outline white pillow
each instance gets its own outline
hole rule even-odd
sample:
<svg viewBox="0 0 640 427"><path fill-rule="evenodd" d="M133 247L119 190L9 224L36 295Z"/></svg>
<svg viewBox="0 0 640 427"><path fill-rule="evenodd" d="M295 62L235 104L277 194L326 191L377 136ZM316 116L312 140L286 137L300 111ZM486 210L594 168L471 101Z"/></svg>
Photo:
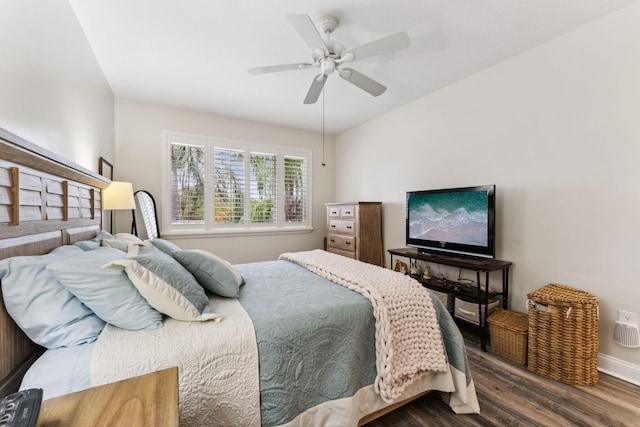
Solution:
<svg viewBox="0 0 640 427"><path fill-rule="evenodd" d="M131 245L140 245L144 243L141 239L134 235L129 233L119 233L114 235L112 239L102 239L102 245L108 247L114 248L122 251L126 253Z"/></svg>

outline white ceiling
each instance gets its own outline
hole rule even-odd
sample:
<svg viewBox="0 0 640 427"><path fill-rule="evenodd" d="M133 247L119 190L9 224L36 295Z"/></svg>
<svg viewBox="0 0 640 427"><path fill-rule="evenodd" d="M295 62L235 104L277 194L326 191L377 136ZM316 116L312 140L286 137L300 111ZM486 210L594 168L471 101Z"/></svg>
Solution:
<svg viewBox="0 0 640 427"><path fill-rule="evenodd" d="M621 8L638 0L243 0L70 0L106 78L116 96L314 131L322 131L322 95L316 104L303 106L303 100L317 69L297 70L261 75L248 75L248 68L311 61L309 48L285 18L289 14L308 14L317 27L323 15L335 15L341 22L332 37L348 49L400 31L406 32L411 40L410 48L353 63L352 67L388 87L380 97L373 97L333 74L325 85L325 132L336 134L482 70Z"/></svg>

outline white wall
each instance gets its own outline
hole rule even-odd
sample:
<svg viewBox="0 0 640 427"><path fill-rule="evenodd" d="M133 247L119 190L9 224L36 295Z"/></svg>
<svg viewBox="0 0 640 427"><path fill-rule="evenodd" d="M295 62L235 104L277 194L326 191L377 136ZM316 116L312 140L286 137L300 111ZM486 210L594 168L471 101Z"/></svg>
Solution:
<svg viewBox="0 0 640 427"><path fill-rule="evenodd" d="M115 167L117 179L133 182L135 190L143 189L152 193L159 204L166 203L161 199L162 131L166 129L244 141L251 141L282 146L290 146L312 150L313 209L312 214L314 230L310 233L231 237L209 236L200 237L171 235L167 237L184 249L195 248L211 251L234 263L252 262L275 259L282 252L322 248L326 228L325 223L326 219L324 203L333 201L334 174L333 155L333 136L325 137L325 154L326 166L322 167L322 135L320 134L225 117L116 98L116 160ZM131 222L131 214L118 214L116 219L117 231L129 231Z"/></svg>
<svg viewBox="0 0 640 427"><path fill-rule="evenodd" d="M114 146L114 98L68 0L2 0L0 4L0 103L0 126L59 155L63 156L93 171L97 171L100 156L113 160Z"/></svg>
<svg viewBox="0 0 640 427"><path fill-rule="evenodd" d="M640 234L640 70L640 4L636 4L342 134L336 137L336 200L383 200L385 249L404 246L404 197L407 190L414 190L492 184L497 184L497 258L512 261L510 305L513 309L525 312L526 294L552 282L574 286L598 296L600 304L600 352L640 366L640 349L627 349L612 342L612 329L620 308L640 314L640 263L636 262Z"/></svg>

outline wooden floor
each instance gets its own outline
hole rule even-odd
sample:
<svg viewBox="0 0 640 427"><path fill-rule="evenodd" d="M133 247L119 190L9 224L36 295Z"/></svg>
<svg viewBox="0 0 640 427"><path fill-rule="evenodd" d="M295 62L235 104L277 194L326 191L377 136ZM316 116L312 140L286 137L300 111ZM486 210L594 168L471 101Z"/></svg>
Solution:
<svg viewBox="0 0 640 427"><path fill-rule="evenodd" d="M523 367L490 352L482 352L477 343L467 337L466 341L468 354L481 412L475 415L456 415L441 399L440 393L433 392L365 426L370 427L481 426L600 426L604 427L625 426L640 426L640 387L601 373L597 384L589 387L567 385L553 381L532 373Z"/></svg>

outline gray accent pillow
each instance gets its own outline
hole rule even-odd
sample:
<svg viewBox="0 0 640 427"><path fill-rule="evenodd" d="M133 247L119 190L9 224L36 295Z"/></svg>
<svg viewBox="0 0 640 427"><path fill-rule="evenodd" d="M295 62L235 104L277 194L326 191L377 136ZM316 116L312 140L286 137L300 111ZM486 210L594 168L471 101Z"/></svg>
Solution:
<svg viewBox="0 0 640 427"><path fill-rule="evenodd" d="M179 251L182 249L172 242L165 239L157 238L148 240L153 246L167 254L171 255L174 252Z"/></svg>
<svg viewBox="0 0 640 427"><path fill-rule="evenodd" d="M47 266L47 270L69 291L95 312L101 319L122 329L135 330L142 330L155 329L162 326L162 315L147 303L128 278L124 272L100 268L106 263L122 258L127 254L117 249L106 247L101 247L90 251L84 252L75 257L52 263Z"/></svg>
<svg viewBox="0 0 640 427"><path fill-rule="evenodd" d="M240 287L243 283L243 279L230 263L223 259L213 254L206 251L194 249L195 250L183 250L172 252L173 257L193 275L202 287L218 295L226 297L236 297Z"/></svg>
<svg viewBox="0 0 640 427"><path fill-rule="evenodd" d="M191 273L172 257L157 249L144 246L132 246L126 258L112 261L104 266L108 268L123 269L138 290L155 309L177 320L191 321L220 320L219 315L211 312L208 299L203 289L198 283Z"/></svg>

